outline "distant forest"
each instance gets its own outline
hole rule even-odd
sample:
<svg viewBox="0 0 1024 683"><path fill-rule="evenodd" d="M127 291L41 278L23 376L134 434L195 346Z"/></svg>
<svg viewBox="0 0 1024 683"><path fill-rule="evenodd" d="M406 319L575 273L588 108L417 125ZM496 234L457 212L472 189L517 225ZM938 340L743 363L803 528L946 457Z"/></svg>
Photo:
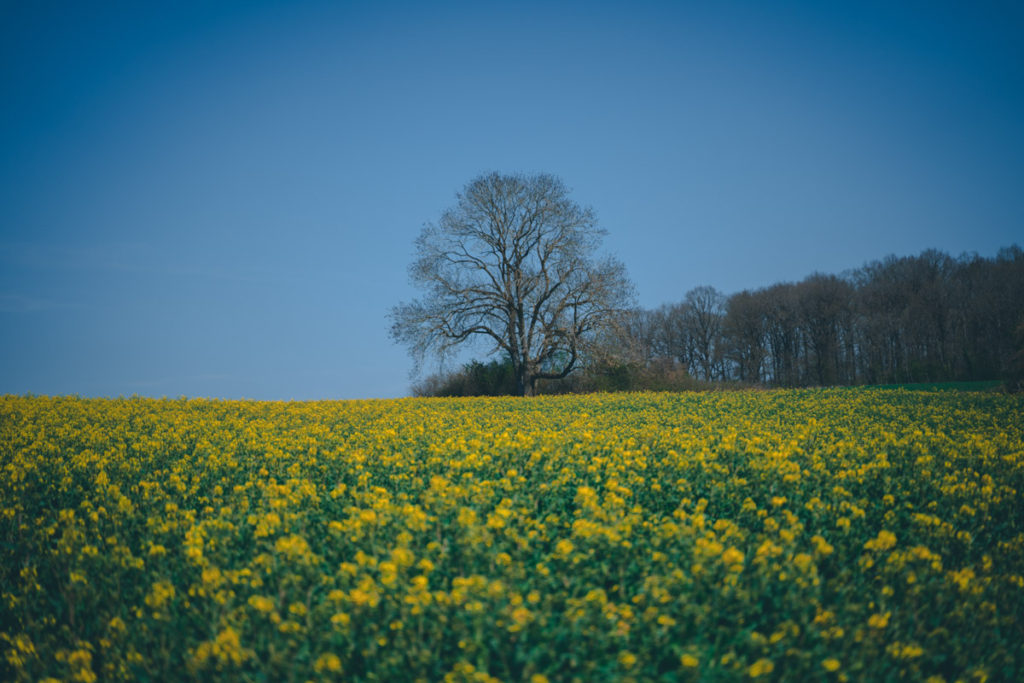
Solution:
<svg viewBox="0 0 1024 683"><path fill-rule="evenodd" d="M991 259L972 254L956 258L934 249L909 257L890 256L839 275L815 273L796 283L784 283L727 295L707 285L687 291L680 301L651 310L634 310L624 317L615 338L595 340L584 368L567 378L539 385L539 393L612 390L669 390L704 388L725 384L778 387L1002 380L1010 390L1019 390L1024 379L1024 251L1017 245L1002 249ZM428 377L412 388L416 395L495 395L515 392L510 363L500 359L488 363L472 362L457 371Z"/></svg>

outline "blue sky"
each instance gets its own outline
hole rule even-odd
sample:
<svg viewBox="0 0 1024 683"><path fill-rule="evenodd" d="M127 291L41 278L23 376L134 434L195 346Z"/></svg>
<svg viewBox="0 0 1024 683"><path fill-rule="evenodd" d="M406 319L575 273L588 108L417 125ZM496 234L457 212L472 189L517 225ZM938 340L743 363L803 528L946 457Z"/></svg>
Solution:
<svg viewBox="0 0 1024 683"><path fill-rule="evenodd" d="M814 271L838 272L890 254L914 254L928 248L993 256L999 247L1024 242L1024 14L1018 3L840 3L246 2L89 3L41 1L0 6L0 393L241 397L275 399L391 397L408 393L410 360L388 337L387 309L416 295L406 279L415 237L472 178L487 171L558 174L609 232L605 247L625 262L645 307L680 300L691 287L706 283L727 292L800 279Z"/></svg>

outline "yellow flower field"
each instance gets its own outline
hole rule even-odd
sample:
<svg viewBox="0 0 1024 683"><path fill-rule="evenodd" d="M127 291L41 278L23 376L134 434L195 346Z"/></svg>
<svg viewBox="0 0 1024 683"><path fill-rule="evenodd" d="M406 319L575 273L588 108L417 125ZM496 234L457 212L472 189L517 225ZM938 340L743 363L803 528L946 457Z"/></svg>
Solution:
<svg viewBox="0 0 1024 683"><path fill-rule="evenodd" d="M1000 394L865 389L686 394L620 394L524 399L428 399L310 403L0 397L0 680L135 680L746 680L1022 680L1024 674L1024 400Z"/></svg>

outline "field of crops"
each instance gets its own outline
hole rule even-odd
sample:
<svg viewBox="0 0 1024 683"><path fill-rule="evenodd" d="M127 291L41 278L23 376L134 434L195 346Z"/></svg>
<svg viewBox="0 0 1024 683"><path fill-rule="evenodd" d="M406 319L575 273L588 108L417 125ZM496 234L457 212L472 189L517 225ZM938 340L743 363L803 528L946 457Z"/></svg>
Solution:
<svg viewBox="0 0 1024 683"><path fill-rule="evenodd" d="M885 680L1022 680L1024 672L1024 399L992 393L839 389L759 392L298 403L0 397L0 679L7 680L472 680Z"/></svg>

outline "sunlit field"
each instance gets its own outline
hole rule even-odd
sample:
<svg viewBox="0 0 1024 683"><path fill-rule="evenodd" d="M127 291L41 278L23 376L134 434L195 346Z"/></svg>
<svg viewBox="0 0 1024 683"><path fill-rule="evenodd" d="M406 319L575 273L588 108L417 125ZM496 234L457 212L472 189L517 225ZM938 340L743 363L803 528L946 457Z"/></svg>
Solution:
<svg viewBox="0 0 1024 683"><path fill-rule="evenodd" d="M287 403L0 397L0 625L0 680L140 680L694 680L1021 680L1024 672L1024 399L994 393L840 389L686 394L620 394L522 399L412 399L392 401Z"/></svg>

